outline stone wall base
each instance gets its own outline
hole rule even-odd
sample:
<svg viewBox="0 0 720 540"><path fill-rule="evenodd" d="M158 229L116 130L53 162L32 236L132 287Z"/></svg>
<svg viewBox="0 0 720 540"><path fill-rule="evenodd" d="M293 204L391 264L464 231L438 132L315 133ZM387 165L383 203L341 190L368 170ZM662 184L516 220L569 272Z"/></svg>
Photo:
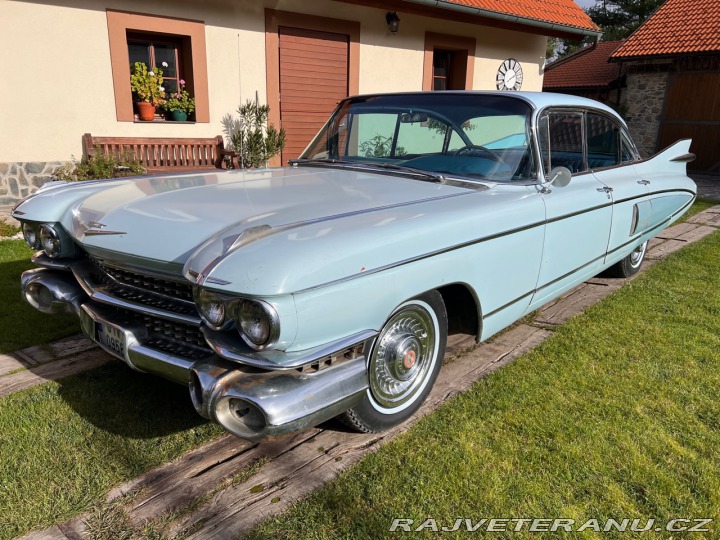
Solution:
<svg viewBox="0 0 720 540"><path fill-rule="evenodd" d="M626 87L622 93L622 101L625 110L624 114L630 133L643 158L651 156L656 152L661 118L663 111L668 76L667 72L660 71L654 72L645 71L636 73L628 73L626 79Z"/></svg>
<svg viewBox="0 0 720 540"><path fill-rule="evenodd" d="M55 161L51 162L30 162L0 163L0 220L9 218L12 207L24 198L46 183L52 181L52 176L56 169L65 163Z"/></svg>

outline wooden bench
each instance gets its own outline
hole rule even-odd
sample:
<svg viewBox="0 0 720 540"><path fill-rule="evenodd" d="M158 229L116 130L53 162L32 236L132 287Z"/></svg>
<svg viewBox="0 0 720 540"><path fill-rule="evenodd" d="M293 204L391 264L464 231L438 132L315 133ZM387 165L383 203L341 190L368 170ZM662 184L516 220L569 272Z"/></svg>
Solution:
<svg viewBox="0 0 720 540"><path fill-rule="evenodd" d="M224 149L223 138L219 136L208 138L167 138L113 137L99 137L86 133L83 137L83 149L86 156L90 157L100 151L107 155L118 157L125 155L134 155L146 168L150 173L196 171L223 167L223 157L234 153Z"/></svg>

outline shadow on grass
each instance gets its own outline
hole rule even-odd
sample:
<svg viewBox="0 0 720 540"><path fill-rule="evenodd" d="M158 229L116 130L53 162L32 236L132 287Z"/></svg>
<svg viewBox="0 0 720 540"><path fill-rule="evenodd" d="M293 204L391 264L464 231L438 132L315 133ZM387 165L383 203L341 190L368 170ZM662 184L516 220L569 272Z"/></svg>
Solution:
<svg viewBox="0 0 720 540"><path fill-rule="evenodd" d="M191 402L187 387L170 382L155 376L136 372L118 360L99 368L60 380L58 394L79 416L99 429L114 435L136 439L144 439L161 437L195 428L209 422L197 414Z"/></svg>
<svg viewBox="0 0 720 540"><path fill-rule="evenodd" d="M23 299L20 290L20 277L23 271L36 267L30 260L32 252L21 240L5 240L0 242L0 296L3 300L0 312L0 353L8 353L34 345L41 344L80 332L78 318L69 315L53 316L42 314L28 305Z"/></svg>

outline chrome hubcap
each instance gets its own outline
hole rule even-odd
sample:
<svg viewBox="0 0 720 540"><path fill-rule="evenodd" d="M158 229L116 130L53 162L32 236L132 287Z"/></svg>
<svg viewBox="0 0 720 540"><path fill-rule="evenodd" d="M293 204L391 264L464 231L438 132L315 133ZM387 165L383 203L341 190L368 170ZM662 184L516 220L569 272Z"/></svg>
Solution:
<svg viewBox="0 0 720 540"><path fill-rule="evenodd" d="M647 246L647 240L646 242L637 247L630 255L630 263L633 268L637 268L642 262Z"/></svg>
<svg viewBox="0 0 720 540"><path fill-rule="evenodd" d="M392 316L381 333L375 346L369 365L369 383L372 397L381 407L396 409L411 401L424 387L423 383L435 363L436 335L436 324L429 312L419 305L413 304L402 309Z"/></svg>

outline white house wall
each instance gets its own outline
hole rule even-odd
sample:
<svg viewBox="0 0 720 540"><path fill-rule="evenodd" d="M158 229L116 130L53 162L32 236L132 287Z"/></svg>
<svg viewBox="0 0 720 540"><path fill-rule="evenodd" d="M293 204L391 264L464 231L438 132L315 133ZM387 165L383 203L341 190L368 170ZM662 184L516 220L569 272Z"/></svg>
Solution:
<svg viewBox="0 0 720 540"><path fill-rule="evenodd" d="M222 117L237 110L238 104L257 95L263 103L266 97L265 54L265 8L357 21L361 24L360 45L360 92L413 91L422 89L425 32L474 37L477 43L473 85L475 89L495 89L495 73L502 60L512 57L521 62L524 72L523 90L541 90L546 38L542 36L398 13L401 19L399 34L393 35L386 28L385 11L327 0L261 0L186 0L112 1L70 0L63 2L33 2L0 0L2 20L0 67L4 76L0 91L0 163L67 161L82 154L81 136L84 132L99 136L206 137L222 134ZM191 124L117 122L110 58L106 8L133 12L204 21L206 35L210 122Z"/></svg>

